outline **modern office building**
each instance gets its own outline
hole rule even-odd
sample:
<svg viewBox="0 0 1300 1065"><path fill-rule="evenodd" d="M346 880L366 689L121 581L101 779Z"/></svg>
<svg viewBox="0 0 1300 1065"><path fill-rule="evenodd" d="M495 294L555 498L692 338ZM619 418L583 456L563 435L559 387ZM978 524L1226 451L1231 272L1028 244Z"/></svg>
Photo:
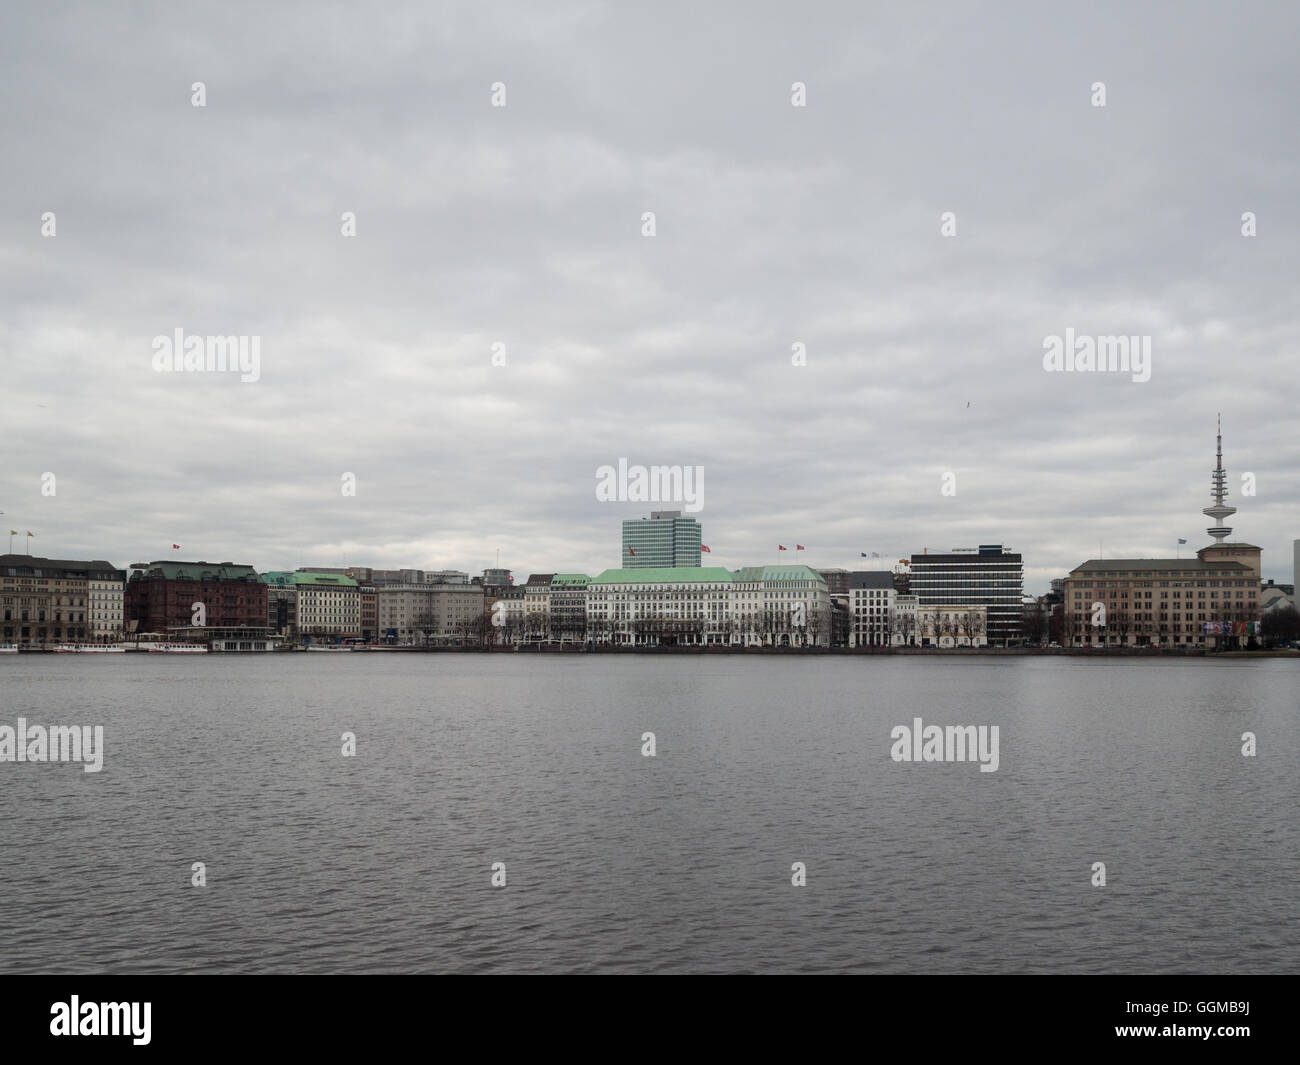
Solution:
<svg viewBox="0 0 1300 1065"><path fill-rule="evenodd" d="M895 595L893 574L886 571L859 571L847 576L850 623L849 647L884 647L891 645L891 628L890 621Z"/></svg>
<svg viewBox="0 0 1300 1065"><path fill-rule="evenodd" d="M194 629L254 629L265 632L268 624L267 586L251 566L229 563L155 561L131 565L125 593L127 630L136 634L151 633L166 636L173 630ZM205 620L205 624L194 625L196 619Z"/></svg>
<svg viewBox="0 0 1300 1065"><path fill-rule="evenodd" d="M656 511L647 518L625 520L622 525L622 553L621 566L625 569L652 569L694 567L701 566L702 529L694 517L685 516L679 511Z"/></svg>
<svg viewBox="0 0 1300 1065"><path fill-rule="evenodd" d="M1126 646L1207 647L1243 645L1259 632L1261 549L1253 544L1227 541L1233 530L1222 523L1236 511L1224 502L1227 492L1220 431L1211 494L1216 504L1202 511L1215 522L1207 531L1215 542L1196 551L1196 558L1145 558L1091 559L1076 567L1064 581L1066 637L1073 646Z"/></svg>
<svg viewBox="0 0 1300 1065"><path fill-rule="evenodd" d="M986 638L989 645L1007 647L1021 644L1021 618L1023 587L1023 558L998 544L991 544L969 549L957 549L945 554L912 554L910 562L910 592L917 597L918 607L985 607L987 620Z"/></svg>
<svg viewBox="0 0 1300 1065"><path fill-rule="evenodd" d="M471 582L468 573L463 571L442 570L438 571L426 571L424 575L424 583L437 584L456 584L467 585Z"/></svg>
<svg viewBox="0 0 1300 1065"><path fill-rule="evenodd" d="M1295 606L1294 586L1287 584L1277 584L1270 578L1261 584L1260 593L1260 608L1261 614L1269 611Z"/></svg>
<svg viewBox="0 0 1300 1065"><path fill-rule="evenodd" d="M850 574L848 570L843 568L824 568L816 570L826 582L829 594L833 597L848 595Z"/></svg>
<svg viewBox="0 0 1300 1065"><path fill-rule="evenodd" d="M288 571L268 571L261 574L260 578L267 587L267 616L266 623L273 632L281 636L291 637L297 634L297 615L296 611L297 587L293 580L293 573Z"/></svg>

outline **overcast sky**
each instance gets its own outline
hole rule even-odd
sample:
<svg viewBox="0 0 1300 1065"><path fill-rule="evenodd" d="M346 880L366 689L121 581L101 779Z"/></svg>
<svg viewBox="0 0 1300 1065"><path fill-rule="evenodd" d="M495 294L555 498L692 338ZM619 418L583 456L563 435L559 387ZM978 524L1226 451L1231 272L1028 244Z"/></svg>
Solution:
<svg viewBox="0 0 1300 1065"><path fill-rule="evenodd" d="M1300 476L1297 296L1300 189L1296 5L784 3L480 3L6 5L0 15L0 522L40 556L232 561L275 570L311 564L480 570L485 566L594 573L620 563L620 521L669 506L596 500L596 468L618 462L703 466L706 561L728 567L796 559L831 567L993 542L1024 552L1028 591L1094 556L1167 556L1205 545L1216 413L1222 411L1235 537L1264 547L1264 575L1289 582ZM1044 338L1066 332L1151 337L1151 377L1044 371ZM261 376L154 370L154 337L184 334L259 336ZM792 83L806 83L806 107L792 107ZM1242 236L1245 211L1255 212L1257 236ZM956 235L941 235L942 213L954 212Z"/></svg>

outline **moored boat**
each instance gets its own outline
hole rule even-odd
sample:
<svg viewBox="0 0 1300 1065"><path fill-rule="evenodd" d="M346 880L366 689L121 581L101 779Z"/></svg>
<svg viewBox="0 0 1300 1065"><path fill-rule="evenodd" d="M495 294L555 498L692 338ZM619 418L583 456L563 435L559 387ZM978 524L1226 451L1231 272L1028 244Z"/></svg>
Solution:
<svg viewBox="0 0 1300 1065"><path fill-rule="evenodd" d="M54 653L100 654L111 653L125 653L125 646L121 644L60 644L53 649Z"/></svg>
<svg viewBox="0 0 1300 1065"><path fill-rule="evenodd" d="M210 650L206 645L200 644L176 643L155 643L148 645L145 649L152 654L205 654Z"/></svg>
<svg viewBox="0 0 1300 1065"><path fill-rule="evenodd" d="M17 645L13 644L0 644L0 654L15 654L19 653L19 649Z"/></svg>

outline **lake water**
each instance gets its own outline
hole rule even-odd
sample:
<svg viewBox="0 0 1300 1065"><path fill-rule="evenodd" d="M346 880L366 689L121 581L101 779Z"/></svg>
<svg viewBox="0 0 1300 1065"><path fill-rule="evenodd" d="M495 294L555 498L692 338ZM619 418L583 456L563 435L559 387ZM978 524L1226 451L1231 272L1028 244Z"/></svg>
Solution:
<svg viewBox="0 0 1300 1065"><path fill-rule="evenodd" d="M0 762L0 972L695 972L1295 972L1300 954L1300 849L1296 824L1300 723L1296 661L952 657L782 657L304 654L257 657L15 656L0 657L0 725L104 725L104 769L94 774L72 765ZM999 766L892 761L890 730L918 717L927 724L999 726ZM191 887L192 863L205 862L207 887ZM1258 756L1243 757L1241 735L1256 733ZM345 731L357 735L356 757L340 755ZM1093 862L1105 862L1107 885L1093 887ZM805 863L807 886L791 885L794 862ZM645 731L655 733L656 757L641 755ZM505 863L505 887L491 886L494 862Z"/></svg>

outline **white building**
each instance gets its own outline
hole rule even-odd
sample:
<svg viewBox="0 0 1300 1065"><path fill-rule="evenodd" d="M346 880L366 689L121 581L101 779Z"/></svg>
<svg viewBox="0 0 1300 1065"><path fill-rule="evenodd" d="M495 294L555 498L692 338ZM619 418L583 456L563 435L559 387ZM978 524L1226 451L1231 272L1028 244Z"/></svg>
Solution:
<svg viewBox="0 0 1300 1065"><path fill-rule="evenodd" d="M296 613L298 634L316 639L336 637L357 638L361 636L361 614L359 585L356 580L341 574L300 570L293 573L292 581L296 591Z"/></svg>
<svg viewBox="0 0 1300 1065"><path fill-rule="evenodd" d="M96 569L88 569L87 612L86 620L90 641L97 643L109 643L122 641L124 631L124 609L125 571Z"/></svg>
<svg viewBox="0 0 1300 1065"><path fill-rule="evenodd" d="M851 574L849 578L849 600L850 622L849 647L881 647L891 645L891 615L894 608L895 592L892 573L884 571L870 571Z"/></svg>
<svg viewBox="0 0 1300 1065"><path fill-rule="evenodd" d="M918 635L918 616L919 602L917 596L909 594L896 594L892 599L890 617L890 634L891 646L915 646L919 644Z"/></svg>
<svg viewBox="0 0 1300 1065"><path fill-rule="evenodd" d="M693 646L716 645L732 642L729 626L732 573L724 568L686 566L607 570L591 579L586 587L587 637L591 642L606 642L622 646Z"/></svg>
<svg viewBox="0 0 1300 1065"><path fill-rule="evenodd" d="M944 648L963 647L982 647L988 645L988 609L985 605L973 606L918 606L917 611L916 638L919 646Z"/></svg>
<svg viewBox="0 0 1300 1065"><path fill-rule="evenodd" d="M743 568L735 572L735 580L744 583L761 582L760 610L754 624L749 622L742 631L744 642L752 642L754 637L763 645L789 647L812 646L829 646L831 638L830 595L824 576L806 565L770 565Z"/></svg>

